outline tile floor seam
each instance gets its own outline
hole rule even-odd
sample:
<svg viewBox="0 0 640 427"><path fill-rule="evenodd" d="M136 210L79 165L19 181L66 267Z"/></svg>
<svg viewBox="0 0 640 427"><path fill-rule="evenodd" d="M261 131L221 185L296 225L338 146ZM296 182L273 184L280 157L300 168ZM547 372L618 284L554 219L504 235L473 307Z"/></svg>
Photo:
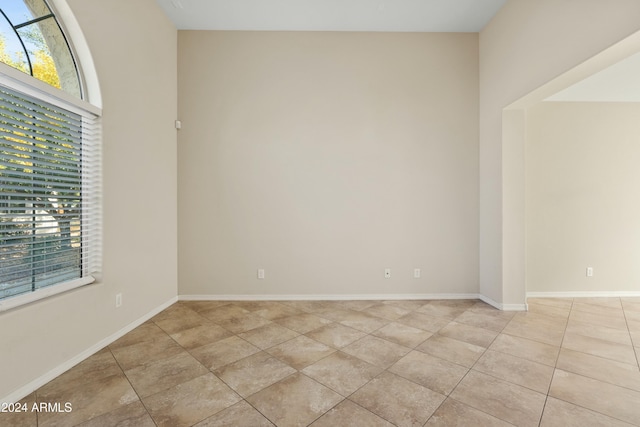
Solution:
<svg viewBox="0 0 640 427"><path fill-rule="evenodd" d="M557 354L554 366L554 373L555 375L555 370L558 369L557 367L560 356L562 352L564 341L566 336L567 330L569 323L568 319L567 322L563 331L562 337L560 341L559 347L560 349ZM571 305L569 309L569 318L573 310L573 307L575 299L571 301ZM552 380L549 385L549 390L548 388L547 394L548 396L551 386L552 381L553 383L553 377ZM546 405L546 400L545 403Z"/></svg>
<svg viewBox="0 0 640 427"><path fill-rule="evenodd" d="M245 398L243 398L242 401L243 401L249 405L272 424L277 427L277 426L267 415L260 411L260 409L255 406Z"/></svg>
<svg viewBox="0 0 640 427"><path fill-rule="evenodd" d="M231 336L219 339L212 342L206 343L200 346L194 347L189 349L185 348L181 345L179 343L177 344L181 347L195 359L204 366L204 364L192 353L197 350L209 345L214 344L225 339L230 338L237 335L232 332L225 329L227 331L232 334ZM222 326L216 324L216 326L218 326L224 329ZM205 366L205 368L209 369L209 368Z"/></svg>
<svg viewBox="0 0 640 427"><path fill-rule="evenodd" d="M633 350L634 348L634 352L636 359L636 363L639 368L640 368L640 358L637 351L635 351L635 347L636 343L634 342L632 332L631 334L631 329L629 325L629 320L628 320L626 312L623 305L622 311L624 316L628 334L631 342L632 348Z"/></svg>
<svg viewBox="0 0 640 427"><path fill-rule="evenodd" d="M347 397L343 400L347 400L352 403L372 414L379 417L392 424L395 425L394 423L383 416L375 413L369 409L361 405L355 401L350 398L355 393L366 385L374 379L370 380Z"/></svg>
<svg viewBox="0 0 640 427"><path fill-rule="evenodd" d="M546 393L536 390L532 388L509 380L495 375L493 373L489 372L482 371L471 368L474 372L478 372L491 377L498 380L508 383L512 385L518 386L537 393L543 395L547 396L548 394L549 388L550 390L551 381L549 382L549 386L547 387L547 391ZM554 371L555 373L555 369L554 367Z"/></svg>
<svg viewBox="0 0 640 427"><path fill-rule="evenodd" d="M144 402L139 394L124 371L118 360L113 353L111 348L108 346L106 346L121 372L138 398L138 400L141 404L149 417L154 423L157 427L157 424L155 420L152 416ZM93 419L98 417L104 415L103 413L92 418ZM84 421L90 421L90 419Z"/></svg>
<svg viewBox="0 0 640 427"><path fill-rule="evenodd" d="M398 424L396 424L387 418L380 414L378 414L363 406L354 400L350 398L361 389L363 388L374 380L384 374L388 370L383 370L383 371L379 373L379 374L372 378L356 390L347 397L345 397L345 400L348 400L353 403L357 405L367 411L375 415L396 426Z"/></svg>
<svg viewBox="0 0 640 427"><path fill-rule="evenodd" d="M508 335L512 337L525 339L531 341L533 341L540 344L543 344L551 346L560 348L558 345L550 344L546 342L538 340L534 338L524 337L517 335L512 334L514 333L505 332L502 334L507 335Z"/></svg>
<svg viewBox="0 0 640 427"><path fill-rule="evenodd" d="M398 363L396 362L387 369L388 372L398 376L407 380L422 387L428 388L432 391L444 395L447 399L451 395L457 386L468 373L471 369L461 365L457 365L462 367L468 371L465 373L448 394L443 393L430 387L420 383L400 373L389 371ZM441 359L448 362L453 363L446 360L437 356L427 354L428 356ZM419 351L418 349L413 351ZM397 361L399 362L402 358Z"/></svg>
<svg viewBox="0 0 640 427"><path fill-rule="evenodd" d="M465 402L463 402L450 396L446 397L454 400L481 412L482 412L490 416L495 418L500 419L500 420L513 425L513 423L509 422L509 421L499 417L499 416L489 413L485 409L477 407L472 404ZM453 392L449 395L453 394ZM471 370L470 368L469 373Z"/></svg>
<svg viewBox="0 0 640 427"><path fill-rule="evenodd" d="M380 418L386 421L394 426L398 426L394 423L383 416L376 413L361 405L347 397L341 403L348 400L350 402L355 405L372 414L375 416ZM338 427L343 427L341 426L335 426Z"/></svg>
<svg viewBox="0 0 640 427"><path fill-rule="evenodd" d="M471 370L476 366L479 361L487 352L493 344L499 335L503 333L504 330L507 326L514 319L512 318L502 329L491 341L491 343L485 347L485 349L482 354L483 355L480 355L469 369L470 370Z"/></svg>
<svg viewBox="0 0 640 427"><path fill-rule="evenodd" d="M272 423L277 426L277 424L272 420L258 408L252 404L248 399L252 396L271 386L272 384L260 390L256 391L250 395L244 396L240 395L232 386L216 375L212 371L211 373L215 376L221 380L224 384L240 396L242 400L251 406L263 416ZM283 381L290 377L301 372L297 371L284 377L277 382ZM225 408L217 413L224 411L229 408ZM206 418L208 418L217 414L212 414L212 415ZM199 422L204 421L203 419ZM246 357L251 357L250 355Z"/></svg>
<svg viewBox="0 0 640 427"><path fill-rule="evenodd" d="M332 389L328 386L321 383L299 371L300 374L304 376L322 386L326 387L330 389L341 396L342 398L341 400L331 407L324 412L319 415L310 422L307 425L307 427L311 425L334 408L339 405L347 399L347 398L341 395L337 391Z"/></svg>
<svg viewBox="0 0 640 427"><path fill-rule="evenodd" d="M372 334L378 331L381 329L382 329L391 323L392 323L395 321L384 318L379 318L387 321L389 322L382 326L368 333L367 334L367 335L371 335L376 336ZM380 338L382 337L377 337ZM364 332L363 330L362 332ZM383 337L382 339L384 339Z"/></svg>
<svg viewBox="0 0 640 427"><path fill-rule="evenodd" d="M559 397L551 396L551 387L557 371L559 370L564 371L563 369L558 368L558 362L563 348L564 340L569 322L567 322L560 345L560 350L556 358L556 362L552 379L549 386L549 389L545 398L545 403L542 414L541 413L540 423L542 422L542 418L546 409L549 397L553 397L553 398L564 402L599 414L608 417L627 423L626 421L601 412L593 408L587 408L579 404L565 400ZM570 317L575 301L575 297L572 301L569 311L569 317ZM607 382L575 373L573 375L578 375L583 377L592 379L598 381ZM591 355L591 354L582 352L575 350L571 350L584 354ZM625 315L625 322L627 325L627 332L629 330ZM607 383L616 386L621 387L621 386L611 383ZM615 360L602 357L604 359L615 361ZM624 315L624 308L623 313Z"/></svg>
<svg viewBox="0 0 640 427"><path fill-rule="evenodd" d="M559 346L560 350L557 355L556 358L554 366L554 375L555 373L555 369L557 369L557 366L561 351L563 347L564 341L569 323L569 318L570 320L571 313L573 310L573 306L575 302L575 298L571 300L571 304L569 308L569 314L567 318L567 320Z"/></svg>
<svg viewBox="0 0 640 427"><path fill-rule="evenodd" d="M222 366L218 367L214 369L210 369L203 365L209 372L217 378L228 387L241 397L242 400L245 400L253 395L257 393L262 390L259 390L251 394L252 395L243 396L230 384L222 378L220 376L216 375L214 371L216 370L241 361L260 353L255 353L255 354L244 357L235 361ZM281 381L294 374L293 373L281 379ZM214 415L216 414L211 414Z"/></svg>
<svg viewBox="0 0 640 427"><path fill-rule="evenodd" d="M461 379L460 379L449 393L450 394L445 394L431 388L423 384L417 382L400 374L394 372L388 371L396 364L389 366L389 368L382 372L377 376L379 376L386 372L390 374L398 376L421 387L427 388L435 393L442 394L444 398L433 412L422 425L425 426L442 405L449 399L451 395L460 382L468 373L468 370L464 375ZM387 420L388 421L393 424L393 421ZM372 377L371 381L374 379ZM365 386L363 385L361 388ZM354 394L355 392L351 393Z"/></svg>
<svg viewBox="0 0 640 427"><path fill-rule="evenodd" d="M368 380L347 396L343 396L345 400L348 399L359 390L366 386L368 384L372 381L380 376L384 373L388 371L388 367L387 369L382 369L381 372L374 376L370 379ZM335 392L339 394L341 394L336 390L332 389L330 386L322 384L324 385L324 386L329 388ZM351 357L356 357L347 353L343 353ZM324 358L327 358L331 356L332 355L329 355ZM374 366L368 362L364 361L364 362ZM339 352L342 350L338 349L337 351ZM314 364L317 363L316 361ZM305 373L300 372L303 374ZM315 381L318 382L320 381Z"/></svg>
<svg viewBox="0 0 640 427"><path fill-rule="evenodd" d="M573 351L588 355L597 357L614 362L628 364L633 367L633 365L626 362L603 355L590 353L577 349L564 346L564 340L566 336L568 325L565 330L561 344L561 351L564 347L565 349ZM627 346L626 344L622 344L612 341L601 338L592 337L578 333L572 333L573 335L595 340L602 341L606 343L611 345L616 344L622 346ZM637 352L634 351L633 341L630 347L632 352L637 366L640 370L640 364L638 361L638 357ZM627 327L627 332L630 336L630 331ZM558 358L559 360L560 355L559 353ZM557 360L556 363L557 366Z"/></svg>
<svg viewBox="0 0 640 427"><path fill-rule="evenodd" d="M636 392L640 392L640 390L628 387L611 381L607 379L597 378L589 375L585 373L575 372L570 370L569 371L570 367L566 368L554 368L554 374L556 369L571 373L577 375L594 380L622 388L632 391ZM606 358L575 350L569 349L568 350L585 355L602 359L608 361L630 366L634 366L634 365L621 362L611 359ZM640 369L636 372L640 373ZM561 350L560 354L563 352Z"/></svg>
<svg viewBox="0 0 640 427"><path fill-rule="evenodd" d="M547 393L545 397L544 404L540 415L540 419L538 421L538 427L541 427L542 421L544 419L544 415L547 408L547 403L549 398L549 394ZM554 371L555 373L555 369L554 367Z"/></svg>
<svg viewBox="0 0 640 427"><path fill-rule="evenodd" d="M473 407L473 406L456 399L448 395L446 399L442 402L440 406L444 405L446 401L450 399L463 405L464 405L468 406L489 416L493 418L495 418L515 427L516 425L495 415L489 413L479 408ZM437 409L429 418L430 420L437 413ZM423 426L426 426L429 420L427 420Z"/></svg>
<svg viewBox="0 0 640 427"><path fill-rule="evenodd" d="M471 367L467 368L467 371L451 390L451 391L446 397L457 401L457 400L451 397L462 382L469 374L473 369L473 366L475 366L483 355L487 352L488 348L485 348L485 349L482 353L476 360ZM488 415L492 415L479 408L473 408L475 409L488 414ZM463 402L459 402L468 406L473 407L473 406L468 404L468 403ZM435 410L434 413L435 415Z"/></svg>
<svg viewBox="0 0 640 427"><path fill-rule="evenodd" d="M551 396L550 395L546 397L550 397L566 403L572 405L579 407L598 414L621 422L630 425L640 426L640 423L631 423L623 419L601 412L596 409L592 408L588 408L578 404L563 399L559 397Z"/></svg>
<svg viewBox="0 0 640 427"><path fill-rule="evenodd" d="M538 422L538 426L540 427L542 423L547 406L551 389L556 371L559 358L562 351L563 345L564 340L569 323L570 314L573 308L574 299L572 299L571 304L569 308L569 313L567 317L567 321L564 328L562 338L559 345L559 350L556 356L552 374L551 379L549 383L545 397L544 404Z"/></svg>
<svg viewBox="0 0 640 427"><path fill-rule="evenodd" d="M344 396L343 400L348 400L353 403L361 407L374 415L384 419L395 426L396 424L382 415L374 412L352 400L351 397L370 383L376 379L384 375L385 373L397 376L413 383L421 387L428 388L408 378L404 377L389 370L395 363L388 367L389 368L384 369L378 374L373 377L369 380L364 383L359 387L347 396ZM432 389L428 389L436 393L440 393ZM424 423L428 422L428 418ZM337 391L332 389L334 391L339 394ZM339 403L335 406L343 402L342 401ZM445 396L445 399L449 396ZM331 388L328 385L327 387ZM367 336L363 337L364 338ZM328 357L331 355L327 356ZM356 356L351 356L354 357ZM367 363L369 362L364 362Z"/></svg>
<svg viewBox="0 0 640 427"><path fill-rule="evenodd" d="M451 398L451 396L455 391L460 384L469 373L481 357L485 354L489 347L485 347L481 355L475 360L471 367L467 367L462 365L458 365L467 369L467 371L460 379L447 395L445 395L445 398L434 412L432 413L423 426L427 424L429 420L446 401L447 399ZM446 337L457 341L464 342L450 337ZM434 335L439 335L439 331L434 333ZM447 361L445 360L447 359L441 358L439 359ZM434 357L439 357L434 355L430 355ZM472 406L465 403L464 404L468 406ZM481 409L475 408L473 408L479 410ZM487 413L485 412L481 410L481 412ZM420 351L419 349L415 351ZM454 320L450 320L453 322Z"/></svg>
<svg viewBox="0 0 640 427"><path fill-rule="evenodd" d="M467 375L472 371L479 372L486 375L490 376L500 381L503 381L517 386L524 387L519 384L514 383L484 372L476 370L474 368L488 351L499 335L499 333L492 341L490 345L486 347L482 353L476 360L464 376L456 385L449 395L448 397L452 395L457 388ZM542 421L542 418L552 380L553 380L553 373L552 378L549 384L547 391L545 395L545 401L543 406L538 421L538 427ZM494 417L501 419L502 421L509 422L494 415L487 412L480 408L474 407L474 409L478 410ZM500 333L504 333L504 331L510 323L516 321L515 316L505 325ZM538 392L535 390L525 387L529 390L542 394L543 393ZM558 352L558 356L556 356L556 365L557 361L560 352ZM461 402L463 403L468 405L468 403ZM555 371L555 365L554 367L554 373Z"/></svg>
<svg viewBox="0 0 640 427"><path fill-rule="evenodd" d="M388 370L384 369L378 374L367 381L347 396L340 395L344 398L325 413L326 415L329 411L342 403L347 400L355 404L374 415L380 417L384 419L390 423L396 425L385 418L381 415L379 415L350 399L351 395L352 396L358 391ZM324 386L339 394L341 394L336 390L332 389L330 386L322 384ZM316 419L308 425L314 424L313 423L323 416L322 415ZM302 375L308 376L301 372ZM330 357L330 355L326 357Z"/></svg>
<svg viewBox="0 0 640 427"><path fill-rule="evenodd" d="M302 369L297 369L293 368L297 371L282 378L277 382L283 381L293 375L298 374L303 375L313 381L325 387L326 387L339 394L338 391L333 389L327 385L320 383L302 372ZM242 396L241 395L242 399L252 406L266 418L273 422L274 422L264 414L257 408L254 407L247 399L263 390L263 389L256 391L250 395L245 396L247 397ZM285 364L286 362L273 355L267 351L270 348L272 348L284 343L275 344L275 345L266 349L260 351L266 353ZM220 377L215 374L214 370L209 370L212 374L221 380L226 385L231 389L238 393L232 386L232 385L227 383L224 379ZM222 366L215 368L219 369L224 367L241 361L251 357L256 354L250 355L242 358L235 361ZM313 363L312 365L321 361L322 360L327 358L336 352L334 352L321 358ZM327 411L327 412L339 404L347 398L343 396L343 399ZM326 412L321 414L318 418L322 417ZM309 425L317 420L316 417ZM287 341L290 341L298 337L294 337ZM340 351L339 349L335 349L336 351ZM305 367L311 366L311 365L307 365ZM268 386L264 388L268 388ZM305 335L301 334L299 335Z"/></svg>

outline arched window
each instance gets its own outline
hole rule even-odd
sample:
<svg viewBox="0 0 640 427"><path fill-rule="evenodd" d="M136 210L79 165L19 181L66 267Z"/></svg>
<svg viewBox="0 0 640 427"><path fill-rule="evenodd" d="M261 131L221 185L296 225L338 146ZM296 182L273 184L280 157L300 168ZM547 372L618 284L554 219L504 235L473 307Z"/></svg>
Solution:
<svg viewBox="0 0 640 427"><path fill-rule="evenodd" d="M0 8L1 17L0 22L0 60L5 63L55 87L59 88L72 95L81 98L81 86L78 71L70 47L57 19L51 9L44 0L18 0L4 3Z"/></svg>
<svg viewBox="0 0 640 427"><path fill-rule="evenodd" d="M8 309L93 282L100 269L101 235L101 206L100 109L82 100L82 80L71 48L53 9L45 0L13 0L0 2L0 63L0 95L0 311Z"/></svg>

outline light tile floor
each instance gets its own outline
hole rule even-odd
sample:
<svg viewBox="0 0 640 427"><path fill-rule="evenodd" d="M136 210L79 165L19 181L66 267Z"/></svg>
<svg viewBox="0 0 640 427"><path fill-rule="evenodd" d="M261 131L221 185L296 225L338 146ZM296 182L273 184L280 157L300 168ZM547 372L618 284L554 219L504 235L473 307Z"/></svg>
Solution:
<svg viewBox="0 0 640 427"><path fill-rule="evenodd" d="M73 409L70 413L46 413L0 414L0 425L14 426L240 426L462 426L640 426L640 298L587 298L579 299L530 299L528 313L501 312L477 300L395 301L307 301L179 302L27 397L24 402L71 402Z"/></svg>

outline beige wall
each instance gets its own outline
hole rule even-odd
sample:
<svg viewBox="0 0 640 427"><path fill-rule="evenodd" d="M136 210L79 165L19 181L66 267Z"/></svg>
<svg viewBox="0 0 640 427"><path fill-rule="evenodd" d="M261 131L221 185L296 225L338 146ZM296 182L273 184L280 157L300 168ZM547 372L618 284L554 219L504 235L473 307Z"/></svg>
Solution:
<svg viewBox="0 0 640 427"><path fill-rule="evenodd" d="M381 294L478 293L478 254L478 120L478 34L304 33L217 32L179 31L179 113L183 126L179 136L179 295L364 295ZM266 280L256 280L257 268L266 269ZM413 268L422 268L422 279L412 279ZM392 268L392 279L383 279L384 268Z"/></svg>
<svg viewBox="0 0 640 427"><path fill-rule="evenodd" d="M85 351L175 296L177 291L176 135L172 125L176 115L176 51L177 31L153 0L126 1L70 0L70 5L85 35L93 56L101 85L103 105L104 167L104 266L102 283L92 285L7 312L0 313L0 340L2 344L0 370L0 397L7 396ZM120 291L123 295L123 308L115 309L115 295Z"/></svg>
<svg viewBox="0 0 640 427"><path fill-rule="evenodd" d="M616 291L637 291L640 280L640 193L637 188L640 181L640 104L630 103L543 103L527 110L526 180L527 292ZM594 277L586 277L586 267L594 268Z"/></svg>
<svg viewBox="0 0 640 427"><path fill-rule="evenodd" d="M538 87L627 36L640 29L640 2L633 0L540 0L532 1L510 0L480 34L480 282L480 292L495 301L506 304L523 304L525 297L524 262L524 193L513 189L524 188L524 160L522 147L503 146L502 129L503 108Z"/></svg>

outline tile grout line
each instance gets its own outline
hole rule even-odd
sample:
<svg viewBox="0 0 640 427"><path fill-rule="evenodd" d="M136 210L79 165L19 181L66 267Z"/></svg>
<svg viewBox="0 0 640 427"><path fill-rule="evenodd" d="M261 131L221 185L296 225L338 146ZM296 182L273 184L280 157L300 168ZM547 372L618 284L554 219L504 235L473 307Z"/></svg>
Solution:
<svg viewBox="0 0 640 427"><path fill-rule="evenodd" d="M559 350L554 364L552 376L547 391L540 418L538 425L540 427L542 422L547 405L548 399L549 401L551 387L554 379L557 368L558 361L560 357L562 351L564 340L569 323L570 316L573 309L574 299L572 299L570 307L562 337L560 341Z"/></svg>
<svg viewBox="0 0 640 427"><path fill-rule="evenodd" d="M462 377L456 384L448 395L446 395L446 399L442 402L440 406L442 406L447 399L451 399L457 401L456 399L451 397L451 396L462 382L469 374L473 369L473 368L484 355L489 351L489 347L494 343L497 338L508 325L514 320L515 316L513 316L491 342L484 350L480 356L475 360L471 366L467 368L467 372ZM460 402L477 410L483 413L492 417L511 424L506 420L504 420L494 415L488 413L481 408L477 408L468 404L469 403ZM487 375L502 381L505 381L491 375ZM437 410L428 418L430 419L437 411ZM428 423L428 419L424 424ZM507 382L513 384L508 381Z"/></svg>
<svg viewBox="0 0 640 427"><path fill-rule="evenodd" d="M299 370L296 369L297 373L302 375L318 384L331 390L342 397L342 399L330 408L311 421L307 426L311 425L330 411L346 401L348 401L360 407L373 415L386 420L391 423L392 422L384 418L363 407L348 398L350 397L363 387L386 371L386 368L380 373L360 386L348 396L344 396L329 386L321 383L305 374L302 370L329 357L338 352L343 353L351 357L356 357L342 351L342 348L338 348L322 343L327 346L336 350L330 354L321 358L309 365ZM300 335L303 335L308 338L313 339L305 335L316 330L332 324L337 324L353 330L366 333L366 335L344 346L345 347L361 340L369 336L374 336L371 334L387 325L381 326L370 333L365 332L351 327L329 318L323 317L319 314L315 313L309 313L316 316L330 321L330 323L319 327ZM286 364L286 362L282 361L281 362ZM262 415L269 419L264 414ZM359 310L353 310L360 312ZM363 361L363 362L367 363L369 362ZM291 374L288 377L295 374ZM253 394L261 392L259 391ZM258 412L262 413L258 409ZM271 356L273 357L278 358L275 356Z"/></svg>
<svg viewBox="0 0 640 427"><path fill-rule="evenodd" d="M552 398L557 399L568 404L573 405L600 415L614 419L626 423L626 421L611 415L606 414L602 412L596 410L592 408L588 408L581 405L558 398L551 396ZM579 374L571 373L592 380L601 381L614 386L632 390L622 386L612 383L606 381L598 380L594 378L586 376ZM554 377L555 375L555 371L558 370L557 365L560 356L559 352L556 362L556 366L554 369ZM575 299L573 299L570 311L570 315L573 310L573 304L575 303ZM579 351L571 350L576 352L593 356L593 355ZM562 350L562 345L564 342L564 333L563 335L563 341L562 339L560 350ZM567 325L565 328L565 334L568 327L569 318L567 321ZM545 409L546 405L549 395L547 395L547 399L545 399ZM614 359L603 358L603 359L615 361ZM591 305L598 305L596 304L588 304ZM626 315L625 317L625 324L626 322ZM627 331L628 329L628 325L627 323ZM543 409L543 415L544 413L544 407ZM623 313L624 316L624 310Z"/></svg>
<svg viewBox="0 0 640 427"><path fill-rule="evenodd" d="M636 358L636 363L639 369L640 369L640 357L637 352L636 349L635 343L633 339L633 335L631 333L631 329L629 325L629 321L627 317L626 311L622 302L622 299L620 299L621 304L624 318L625 318L625 323L627 327L627 331L629 336L632 348L633 351Z"/></svg>
<svg viewBox="0 0 640 427"><path fill-rule="evenodd" d="M122 374L125 378L136 395L139 401L145 410L149 417L156 426L157 427L157 422L152 416L144 402L138 392L135 388L126 374L120 363L116 357L113 353L111 347L107 346L108 350L118 366ZM105 414L101 414L91 419L94 419ZM163 330L165 334L166 332ZM85 420L88 421L90 420Z"/></svg>
<svg viewBox="0 0 640 427"><path fill-rule="evenodd" d="M395 425L392 421L387 419L382 416L377 414L354 401L349 398L367 385L380 376L385 373L394 374L388 371L393 364L386 368L382 368L382 371L372 378L364 383L359 387L347 396L344 396L343 400L335 405L325 413L325 414L340 404L347 400L352 403L365 410L373 415L382 419L390 423L391 424ZM383 325L369 333L364 332L366 335L348 344L346 344L343 348L353 344L362 340L368 337L372 337L380 339L384 339L372 334L377 331L392 323L396 321L385 318L385 320L390 320L388 324ZM348 353L343 352L341 347L337 349L337 351L345 354L352 357L362 360ZM323 413L311 423L310 422L309 426L318 419L325 415ZM333 322L352 329L358 330L345 325L343 325L339 322ZM377 366L366 361L362 361L373 366ZM406 314L414 313L416 310L412 310ZM337 391L332 389L335 392L339 394ZM329 355L324 358L331 356Z"/></svg>
<svg viewBox="0 0 640 427"><path fill-rule="evenodd" d="M192 354L189 350L184 347L171 336L167 333L168 336L179 346L198 362L202 366L210 373L224 384L237 395L240 397L240 400L232 405L206 417L203 419L196 422L195 424L199 423L225 410L234 406L243 401L252 407L264 417L271 422L271 421L266 415L261 412L247 401L245 397L241 395L223 379L217 376L213 371L213 369L211 369L206 366ZM229 338L232 336L234 336L242 340L255 347L261 350L257 353L253 353L256 354L263 352L267 353L265 350L261 349L248 341L234 332L227 329L223 327L223 326L194 310L193 311L195 312L201 317L207 321L212 323L217 326L232 334ZM210 344L203 344L202 346L194 347L192 350L203 347ZM237 360L236 362L247 358L254 355L250 355ZM223 304L225 305L229 305L234 303L230 301L230 304ZM152 416L149 414L149 415L155 423ZM284 379L294 374L292 374L282 379ZM223 340L213 341L216 342ZM161 327L157 325L157 323L156 326ZM163 330L165 333L167 332ZM214 343L209 343L212 344ZM146 410L146 405L145 408ZM157 422L156 425L157 427Z"/></svg>
<svg viewBox="0 0 640 427"><path fill-rule="evenodd" d="M386 368L382 368L381 372L369 380L364 383L351 393L347 396L343 396L343 400L339 402L327 411L312 421L308 426L312 424L331 410L347 400L352 403L365 410L373 415L382 419L394 425L395 425L392 421L385 418L381 415L379 415L364 407L349 398L377 378L381 376L385 373L397 376L415 384L421 387L424 387L432 391L437 392L417 383L414 381L389 371L389 369L397 363L397 361ZM368 333L364 336L344 346L345 347L355 343L364 339L368 337L372 337L380 339L385 339L372 334L375 332L383 328L391 323L397 323L396 320L385 318L384 319L390 322ZM412 351L420 351L415 349L423 343L427 341L430 337L424 340L413 347L410 347L396 343L391 343L397 344L410 349L410 350L407 354L408 354ZM425 422L425 425L431 417L442 405L446 400L448 396L445 395L445 399L438 406L434 411L427 419ZM350 354L342 352L342 348L338 348L337 351L345 354L351 357L356 357ZM406 314L403 317L412 313L421 313L416 310L411 310ZM339 394L335 389L334 391L331 387L324 385L335 392ZM438 332L425 331L432 333L432 336ZM407 355L405 354L397 360L400 360ZM329 355L319 360L322 360L331 356ZM333 321L335 323L340 324L342 323ZM365 361L363 362L370 364L369 362ZM349 326L343 325L344 326L350 328ZM373 317L379 317L378 315Z"/></svg>
<svg viewBox="0 0 640 427"><path fill-rule="evenodd" d="M310 380L315 382L320 385L329 389L341 396L342 400L333 406L313 420L309 425L311 424L324 415L332 409L347 399L346 397L342 396L336 391L325 385L320 383L304 374L301 369L297 369L293 368L297 371L290 374L273 384L275 384L297 374L303 375ZM254 395L271 386L272 384L264 388L253 393L249 396L245 397L241 395L235 390L223 379L218 376L210 369L208 370L228 387L241 397L241 399L253 408L264 417L271 422L274 423L274 421L270 419L267 415L263 413L256 407L249 402L247 398ZM268 348L263 349L257 346L256 347L260 349L260 352L263 352L285 364L290 367L286 362L273 355L267 351L268 349L285 343L297 338L301 336L306 336L306 334L302 334L285 326L281 325L271 319L267 319L272 322L284 328L294 332L298 335L282 342L274 345ZM339 324L331 319L315 314L303 311L305 313L312 314L320 318L325 319L330 321L330 323L319 327L307 332L308 333L327 325L334 324ZM241 339L250 344L255 346L254 344L244 338L239 336L241 334L229 331L235 336ZM253 356L254 355L250 355L233 362L223 366L235 363ZM330 356L336 352L334 352L324 357L313 363L316 363ZM222 327L222 326L212 321L214 323ZM213 414L209 417L216 415L217 414ZM337 351L341 350L333 348ZM218 412L221 412L227 408L226 408ZM250 330L245 332L252 331ZM210 321L210 319L206 319ZM237 404L231 406L235 406ZM204 418L206 419L210 417ZM253 328L258 329L259 328Z"/></svg>

